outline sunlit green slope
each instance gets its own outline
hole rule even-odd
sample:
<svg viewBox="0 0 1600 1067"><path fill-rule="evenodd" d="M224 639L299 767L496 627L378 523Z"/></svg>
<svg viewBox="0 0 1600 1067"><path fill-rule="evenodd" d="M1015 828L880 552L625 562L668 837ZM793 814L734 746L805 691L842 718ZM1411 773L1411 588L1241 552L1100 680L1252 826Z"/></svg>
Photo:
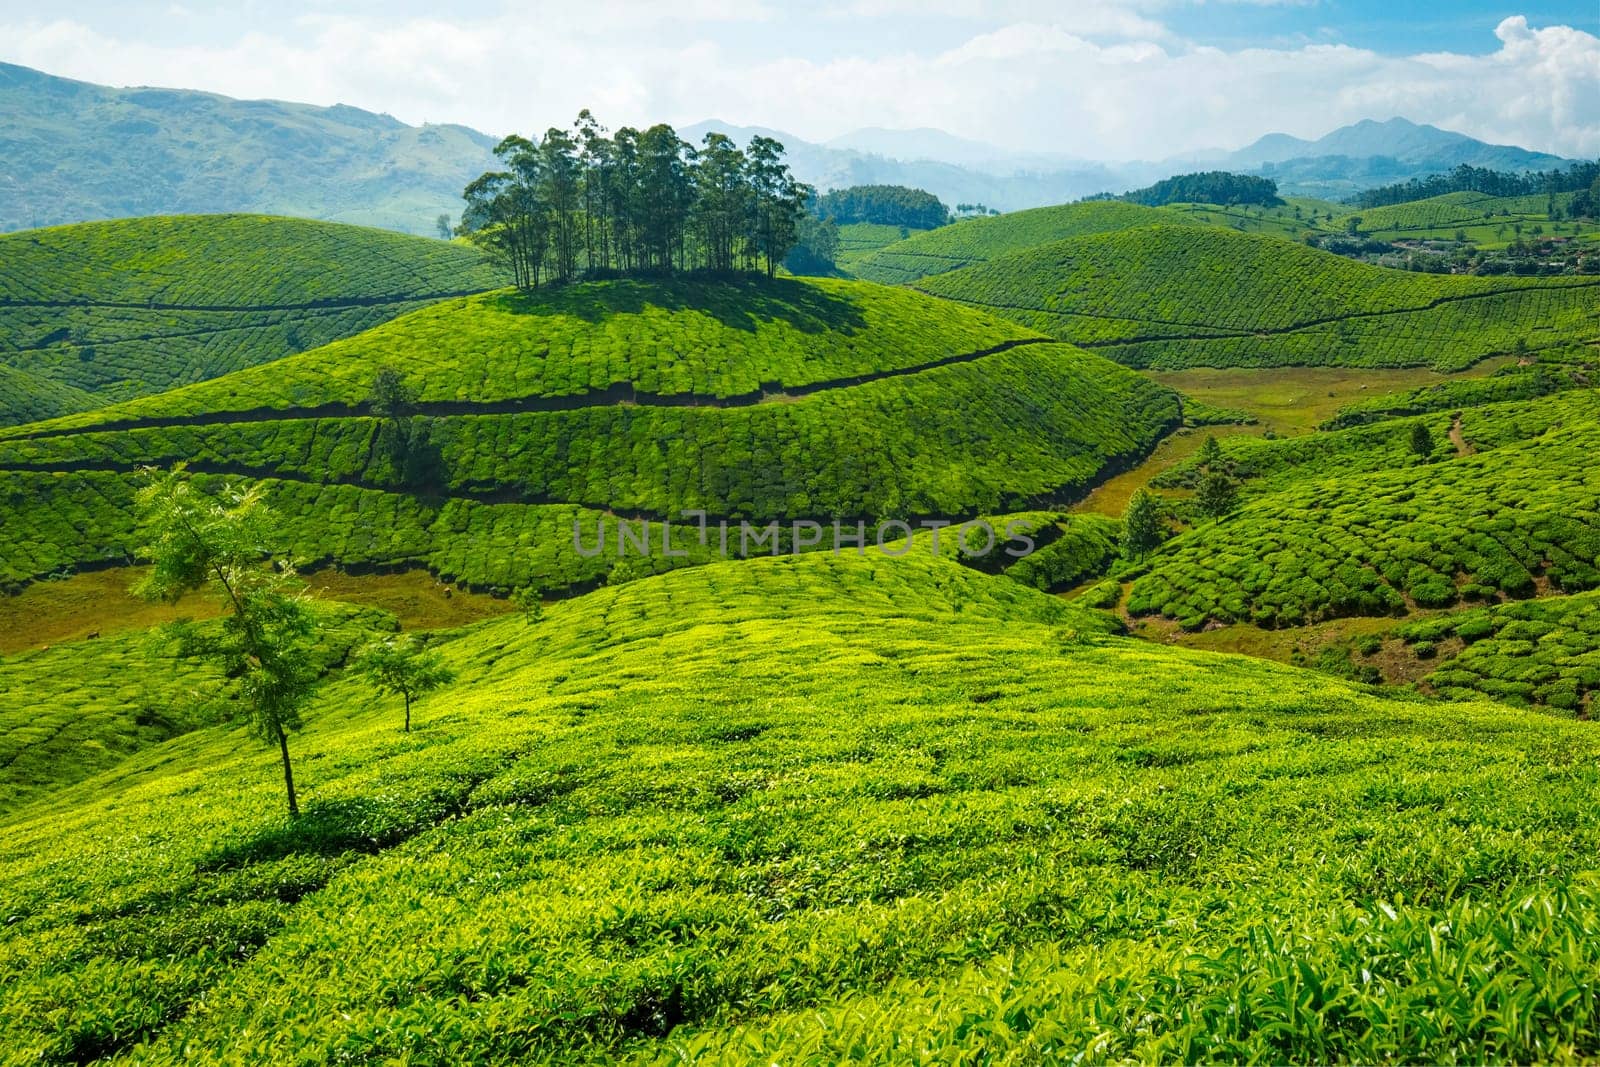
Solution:
<svg viewBox="0 0 1600 1067"><path fill-rule="evenodd" d="M337 224L261 216L219 215L142 218L73 225L0 236L0 362L37 378L84 390L104 401L150 393L273 360L357 332L444 296L493 288L504 283L475 250L450 243Z"/></svg>
<svg viewBox="0 0 1600 1067"><path fill-rule="evenodd" d="M0 826L0 1028L8 1053L28 1062L311 1059L520 1062L639 1057L731 1062L903 1058L908 1040L937 1057L1043 1057L1090 1049L1090 1060L1552 1060L1595 1055L1600 912L1589 871L1600 836L1600 743L1585 725L1488 706L1397 702L1303 671L1103 637L1092 617L1015 583L933 560L814 556L700 567L557 604L534 626L519 618L483 625L443 648L459 682L419 702L412 734L401 734L398 709L348 678L329 685L294 739L305 816L286 826L274 754L220 727L187 734L52 797Z"/></svg>
<svg viewBox="0 0 1600 1067"><path fill-rule="evenodd" d="M1437 445L1425 460L1410 451L1411 419L1274 445L1229 447L1240 462L1231 468L1275 483L1280 489L1247 501L1237 514L1196 527L1153 557L1149 573L1134 583L1127 605L1131 613L1162 613L1196 629L1210 620L1249 621L1265 626L1294 625L1332 616L1389 614L1547 592L1574 592L1600 587L1600 470L1591 459L1600 445L1594 391L1574 391L1537 401L1495 405L1462 413L1460 447L1448 439L1450 415L1421 417Z"/></svg>
<svg viewBox="0 0 1600 1067"><path fill-rule="evenodd" d="M838 226L838 249L835 259L836 265L843 271L853 276L861 261L887 246L924 232L918 229L889 224L860 222Z"/></svg>
<svg viewBox="0 0 1600 1067"><path fill-rule="evenodd" d="M586 560L574 554L572 520L677 518L681 509L703 509L713 521L958 518L1071 503L1106 471L1142 456L1180 418L1176 395L1133 372L1002 319L910 291L857 282L753 280L594 283L527 297L496 294L441 303L354 338L272 364L86 415L15 429L0 441L0 507L7 549L0 581L19 582L66 565L121 558L132 548L129 503L136 467L187 461L199 474L263 477L296 526L296 549L309 560L370 564L423 563L450 577L503 589L530 581L564 587L605 577L616 554ZM372 384L383 367L394 367L418 397L403 427L368 412ZM659 553L636 567L670 566Z"/></svg>
<svg viewBox="0 0 1600 1067"><path fill-rule="evenodd" d="M898 241L858 260L852 269L859 278L898 285L1071 237L1159 224L1182 224L1187 220L1169 211L1112 201L1098 201L1032 209L959 222Z"/></svg>
<svg viewBox="0 0 1600 1067"><path fill-rule="evenodd" d="M924 291L1002 314L1067 341L1093 348L1126 365L1155 368L1304 365L1467 367L1484 356L1600 339L1600 277L1506 278L1428 275L1371 266L1278 238L1211 228L1150 227L1070 239L918 281Z"/></svg>
<svg viewBox="0 0 1600 1067"><path fill-rule="evenodd" d="M28 802L113 766L134 753L195 729L212 725L236 712L237 686L207 664L174 662L171 646L152 633L132 632L21 652L0 661L0 812L9 812ZM318 666L325 671L341 666L351 651L376 632L393 628L393 619L375 611L336 606L319 608Z"/></svg>
<svg viewBox="0 0 1600 1067"><path fill-rule="evenodd" d="M1516 197L1496 197L1474 192L1457 192L1400 204L1355 211L1360 231L1385 241L1434 239L1452 240L1458 237L1476 244L1490 246L1503 245L1521 236L1532 236L1533 227L1538 226L1543 236L1595 234L1597 226L1563 219L1573 193L1545 194Z"/></svg>
<svg viewBox="0 0 1600 1067"><path fill-rule="evenodd" d="M78 411L97 406L95 398L84 391L56 381L24 372L0 363L0 427L53 418L68 412Z"/></svg>
<svg viewBox="0 0 1600 1067"><path fill-rule="evenodd" d="M1042 335L982 309L953 308L911 291L830 279L751 278L597 281L528 294L498 292L444 301L350 338L261 367L121 404L55 425L71 427L242 410L365 404L379 368L394 368L421 402L489 403L553 397L581 405L662 396L685 402L759 398L760 394L920 368Z"/></svg>

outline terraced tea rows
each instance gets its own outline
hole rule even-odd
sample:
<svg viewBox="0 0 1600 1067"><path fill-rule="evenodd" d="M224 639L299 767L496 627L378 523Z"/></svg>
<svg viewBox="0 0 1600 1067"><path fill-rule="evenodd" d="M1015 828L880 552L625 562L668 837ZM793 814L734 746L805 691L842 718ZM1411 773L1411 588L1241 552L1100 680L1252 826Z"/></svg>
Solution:
<svg viewBox="0 0 1600 1067"><path fill-rule="evenodd" d="M588 283L534 295L491 294L441 303L344 341L260 368L63 421L57 428L240 411L338 406L352 410L367 401L379 368L394 367L421 403L474 405L542 397L570 398L581 406L664 397L691 404L760 400L763 393L817 386L839 387L874 376L971 358L1039 335L995 315L951 307L913 292L825 279L749 279L708 281L685 279Z"/></svg>
<svg viewBox="0 0 1600 1067"><path fill-rule="evenodd" d="M1277 239L1214 229L1155 227L1071 239L925 279L917 287L934 294L993 311L1072 343L1095 348L1126 365L1155 368L1304 365L1429 366L1443 371L1464 368L1491 354L1534 350L1600 339L1600 278L1579 276L1527 279L1427 275L1374 267Z"/></svg>
<svg viewBox="0 0 1600 1067"><path fill-rule="evenodd" d="M1510 404L1511 411L1483 425L1488 451L1422 467L1346 477L1307 480L1249 503L1236 515L1183 535L1157 557L1149 573L1134 583L1127 604L1130 614L1163 614L1195 629L1212 620L1252 622L1269 627L1344 615L1384 615L1415 607L1450 607L1462 601L1528 596L1543 587L1572 593L1600 586L1600 472L1591 460L1600 444L1600 425L1591 418L1531 437Z"/></svg>
<svg viewBox="0 0 1600 1067"><path fill-rule="evenodd" d="M695 507L715 517L792 520L955 518L1071 502L1107 468L1142 456L1180 417L1176 396L1142 377L984 314L951 307L918 293L842 281L682 281L589 284L528 298L491 295L440 304L324 350L103 411L16 430L0 443L0 467L15 488L0 500L9 550L3 580L16 584L66 566L122 560L130 548L126 481L137 467L188 461L196 472L275 479L297 524L296 550L306 558L360 564L420 562L451 578L503 590L533 581L550 588L581 587L611 573L616 559L584 561L572 550L571 519L606 512L665 519ZM419 395L401 433L388 419L358 415L383 365L399 367ZM333 491L408 490L420 500L372 493L383 520L348 537ZM471 532L433 514L441 505L473 516ZM38 529L40 501L73 522ZM671 565L633 561L623 574Z"/></svg>
<svg viewBox="0 0 1600 1067"><path fill-rule="evenodd" d="M335 224L257 216L193 216L90 223L0 236L0 362L35 376L92 393L101 402L147 394L256 365L348 336L445 296L493 288L504 283L475 250L442 242Z"/></svg>
<svg viewBox="0 0 1600 1067"><path fill-rule="evenodd" d="M1505 368L1492 376L1451 380L1402 392L1373 396L1344 406L1324 426L1330 430L1392 418L1438 411L1449 411L1519 400L1527 400L1569 390L1592 386L1600 378L1592 367L1582 363L1555 362Z"/></svg>
<svg viewBox="0 0 1600 1067"><path fill-rule="evenodd" d="M926 558L852 560L822 556L703 567L553 605L535 626L517 618L486 624L441 649L460 686L420 700L412 734L354 678L328 685L299 737L306 814L284 828L272 756L210 729L130 760L54 808L6 821L0 882L0 1020L13 1050L46 1063L118 1054L135 1058L338 1057L531 1061L671 1056L705 1062L898 1054L912 1034L953 1058L1095 1046L1106 1059L1559 1059L1592 1053L1588 990L1600 972L1587 871L1600 835L1593 731L1484 704L1442 708L1385 699L1309 672L1104 638L1097 618L1008 581ZM1329 1027L1305 989L1336 991L1346 1025Z"/></svg>
<svg viewBox="0 0 1600 1067"><path fill-rule="evenodd" d="M1362 231L1387 240L1434 237L1449 240L1458 229L1475 241L1487 235L1492 243L1495 229L1537 224L1551 225L1550 208L1555 208L1558 218L1564 213L1574 194L1568 193L1514 197L1497 197L1471 192L1456 192L1412 202L1357 211ZM1511 235L1501 234L1501 243Z"/></svg>
<svg viewBox="0 0 1600 1067"><path fill-rule="evenodd" d="M1028 502L1070 501L1108 462L1141 454L1180 416L1175 397L1147 380L1066 346L1039 345L996 354L975 362L815 394L802 400L731 408L612 405L536 414L443 417L413 421L413 448L436 450L437 487L447 492L504 492L515 498L671 515L681 508L698 508L718 516L781 518L822 516L963 515ZM226 470L383 487L397 484L389 450L379 446L382 419L350 418L285 420L77 433L0 442L0 470L119 470L191 460L197 470Z"/></svg>
<svg viewBox="0 0 1600 1067"><path fill-rule="evenodd" d="M1066 238L1160 224L1183 225L1185 218L1165 210L1111 201L1099 201L1018 211L998 216L962 221L891 244L857 262L853 272L862 279L889 284L901 284L983 262Z"/></svg>
<svg viewBox="0 0 1600 1067"><path fill-rule="evenodd" d="M43 378L0 364L0 427L52 418L68 412L84 410L95 405L95 399L83 391L47 378Z"/></svg>
<svg viewBox="0 0 1600 1067"><path fill-rule="evenodd" d="M838 226L838 251L834 261L841 270L853 275L862 260L885 247L926 231L901 226L878 223L859 222Z"/></svg>
<svg viewBox="0 0 1600 1067"><path fill-rule="evenodd" d="M1450 405L1433 408L1423 416L1387 418L1368 425L1360 423L1343 429L1277 439L1237 436L1221 439L1222 467L1233 477L1244 480L1247 492L1269 492L1307 481L1417 466L1419 459L1410 440L1416 424L1425 426L1434 445L1428 459L1442 462L1464 451L1481 451L1537 437L1554 428L1593 421L1600 394L1588 389L1574 389L1558 395L1460 409ZM1200 460L1191 456L1158 475L1153 484L1163 487L1192 487L1198 480ZM1451 385L1498 381L1492 378L1447 383Z"/></svg>
<svg viewBox="0 0 1600 1067"><path fill-rule="evenodd" d="M335 563L354 569L396 570L422 567L450 581L503 593L534 583L558 590L594 584L614 574L619 578L666 569L680 561L703 562L711 557L692 527L673 527L674 558L655 550L647 559L634 554L618 560L616 518L582 508L455 499L426 500L407 493L269 479L263 482L269 504L285 519L288 552L309 569ZM0 472L0 509L6 516L6 551L0 561L0 590L21 586L34 578L88 566L127 565L139 543L132 497L136 480L124 474L91 471L66 475ZM598 523L607 522L607 551L582 557L573 548L574 524L580 525L585 546L593 548ZM216 491L227 479L200 475L200 485ZM648 531L651 543L659 547L662 529L657 523ZM27 507L28 500L48 502L48 506Z"/></svg>

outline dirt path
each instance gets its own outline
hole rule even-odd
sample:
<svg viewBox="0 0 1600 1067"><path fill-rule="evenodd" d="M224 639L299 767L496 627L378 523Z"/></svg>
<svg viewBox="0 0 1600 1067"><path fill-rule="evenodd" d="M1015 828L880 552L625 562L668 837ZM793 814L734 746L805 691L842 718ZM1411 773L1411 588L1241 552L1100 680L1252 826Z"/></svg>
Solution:
<svg viewBox="0 0 1600 1067"><path fill-rule="evenodd" d="M1456 450L1458 456L1470 456L1476 453L1475 447L1468 442L1463 435L1461 414L1457 413L1454 418L1449 433L1449 438Z"/></svg>

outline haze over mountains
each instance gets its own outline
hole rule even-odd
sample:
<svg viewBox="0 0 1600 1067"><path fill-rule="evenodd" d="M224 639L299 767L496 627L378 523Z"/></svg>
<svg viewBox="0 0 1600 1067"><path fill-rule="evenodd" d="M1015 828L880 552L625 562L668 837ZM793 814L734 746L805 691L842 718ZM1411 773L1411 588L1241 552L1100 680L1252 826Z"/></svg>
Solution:
<svg viewBox="0 0 1600 1067"><path fill-rule="evenodd" d="M192 90L104 87L0 62L0 231L133 215L242 211L308 216L418 233L434 233L438 214L458 214L462 186L489 165L496 136L456 125L410 126L390 116L343 105L324 107L277 101L244 101ZM1489 143L1399 118L1356 123L1312 141L1274 132L1237 151L1202 153L1160 161L1109 163L1075 159L1068 144L1059 154L1019 154L931 129L860 129L819 144L779 131L708 120L679 130L691 142L714 128L746 141L753 132L775 136L785 144L796 176L823 189L860 184L901 184L928 189L950 204L982 203L1002 211L1058 203L1105 191L1119 192L1189 168L1228 169L1271 175L1285 193L1341 197L1367 187L1449 170L1462 163L1504 170L1547 169L1568 163L1562 157Z"/></svg>

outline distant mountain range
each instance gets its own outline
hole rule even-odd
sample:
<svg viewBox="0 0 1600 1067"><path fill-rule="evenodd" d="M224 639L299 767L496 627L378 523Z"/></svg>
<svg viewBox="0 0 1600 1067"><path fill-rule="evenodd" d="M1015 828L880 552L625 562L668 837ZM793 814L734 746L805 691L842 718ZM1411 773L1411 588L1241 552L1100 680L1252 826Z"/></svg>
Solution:
<svg viewBox="0 0 1600 1067"><path fill-rule="evenodd" d="M438 214L458 215L462 187L491 164L496 137L457 125L410 126L394 118L343 105L324 107L277 101L243 101L193 90L103 87L0 62L0 231L103 218L156 214L246 211L295 215L356 223L415 233L433 233ZM1059 154L1019 154L931 129L863 129L817 144L774 129L705 121L678 131L693 143L715 128L743 142L757 132L783 141L796 176L823 189L860 184L899 184L928 189L949 204L980 203L1005 211L1070 201L1098 192L1118 192L1189 170L1222 169L1271 176L1287 195L1344 196L1368 187L1446 171L1462 163L1504 170L1549 169L1571 162L1556 156L1501 146L1399 119L1355 123L1314 141L1273 133L1238 151L1203 152L1154 162L1099 163Z"/></svg>
<svg viewBox="0 0 1600 1067"><path fill-rule="evenodd" d="M1363 189L1448 171L1462 164L1503 171L1546 170L1568 166L1571 160L1518 147L1490 144L1456 133L1394 117L1384 122L1365 120L1336 130L1317 140L1309 141L1283 134L1269 134L1242 150L1224 154L1214 161L1216 168L1272 176L1287 193L1338 198Z"/></svg>
<svg viewBox="0 0 1600 1067"><path fill-rule="evenodd" d="M96 219L156 214L250 211L329 219L415 233L432 233L439 213L458 214L463 186L488 166L496 139L455 124L412 127L394 118L346 106L323 107L275 101L242 101L198 91L141 88L117 89L53 76L0 62L0 231Z"/></svg>

